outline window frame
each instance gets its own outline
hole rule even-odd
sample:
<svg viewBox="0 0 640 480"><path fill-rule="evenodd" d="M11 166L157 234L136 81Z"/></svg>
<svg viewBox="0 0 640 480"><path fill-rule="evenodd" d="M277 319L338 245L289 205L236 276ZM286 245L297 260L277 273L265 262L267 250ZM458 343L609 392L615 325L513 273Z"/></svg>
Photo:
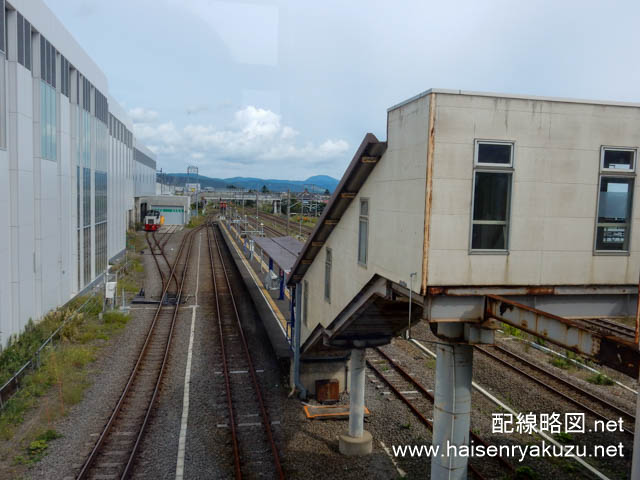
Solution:
<svg viewBox="0 0 640 480"><path fill-rule="evenodd" d="M511 215L514 180L514 163L516 142L512 140L494 140L476 139L474 142L474 160L472 176L470 219L468 254L475 255L508 255L510 250ZM475 224L502 224L502 222L496 221L490 221L474 220L475 198L475 194L477 173L484 173L505 174L509 175L507 200L508 200L504 224L506 225L505 240L505 249L483 249L473 248L473 229ZM510 164L482 163L478 162L479 144L507 145L511 146Z"/></svg>
<svg viewBox="0 0 640 480"><path fill-rule="evenodd" d="M302 309L303 325L308 329L308 312L309 292L308 281L304 279L302 286L303 290L302 301L303 302Z"/></svg>
<svg viewBox="0 0 640 480"><path fill-rule="evenodd" d="M325 264L324 287L324 299L327 303L331 304L331 284L332 262L332 249L326 246L325 251Z"/></svg>
<svg viewBox="0 0 640 480"><path fill-rule="evenodd" d="M601 146L600 159L600 172L611 173L615 175L620 174L635 174L636 170L636 166L638 153L638 149L631 147L618 147L612 146L605 145ZM604 164L605 156L605 151L618 151L629 152L633 153L633 168L628 170L611 168L605 168Z"/></svg>
<svg viewBox="0 0 640 480"><path fill-rule="evenodd" d="M501 168L499 169L508 168L513 168L514 158L515 142L507 140L495 140L475 139L474 144L474 168ZM493 145L507 145L511 146L511 150L510 161L508 164L496 163L481 163L478 161L479 151L479 146L484 144Z"/></svg>
<svg viewBox="0 0 640 480"><path fill-rule="evenodd" d="M358 205L359 208L358 213L358 233L357 240L358 244L357 253L357 261L358 265L366 268L368 264L368 242L370 227L370 199L367 197L363 198L360 198ZM363 263L360 258L360 248L361 222L363 219L366 220L367 228L364 252L365 259ZM367 214L365 215L362 214L362 206L365 202L367 206Z"/></svg>
<svg viewBox="0 0 640 480"><path fill-rule="evenodd" d="M606 146L602 145L600 155L600 166L596 188L596 205L593 238L593 256L629 256L630 252L633 217L633 212L634 196L636 192L636 166L638 155L638 148L625 147ZM622 179L631 180L631 198L629 204L628 218L627 223L615 225L625 226L626 230L626 250L600 250L597 248L598 234L598 228L608 225L607 221L603 223L599 222L600 200L600 190L602 182L604 178L611 179ZM604 168L604 158L606 150L625 151L629 151L633 152L633 168L628 170Z"/></svg>

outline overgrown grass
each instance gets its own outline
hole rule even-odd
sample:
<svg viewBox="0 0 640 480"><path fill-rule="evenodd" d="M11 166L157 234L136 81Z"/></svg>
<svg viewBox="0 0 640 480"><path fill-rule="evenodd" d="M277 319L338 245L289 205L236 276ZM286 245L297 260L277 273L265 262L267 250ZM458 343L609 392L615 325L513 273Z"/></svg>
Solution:
<svg viewBox="0 0 640 480"><path fill-rule="evenodd" d="M98 347L93 341L100 339L105 340L125 326L130 317L120 312L105 312L101 321L96 313L79 314L66 324L61 333L61 341L55 346L46 348L43 353L40 368L25 376L22 382L20 391L8 401L5 408L0 414L0 438L7 439L11 438L17 426L23 422L27 411L38 404L41 397L53 388L53 400L49 417L53 419L65 414L69 406L76 404L83 398L84 391L90 384L87 377L86 366L95 360Z"/></svg>
<svg viewBox="0 0 640 480"><path fill-rule="evenodd" d="M520 338L524 337L523 331L506 323L502 323L502 328L505 333L505 334Z"/></svg>
<svg viewBox="0 0 640 480"><path fill-rule="evenodd" d="M187 228L193 228L199 226L204 223L207 219L208 217L204 215L196 216L192 215L187 225Z"/></svg>
<svg viewBox="0 0 640 480"><path fill-rule="evenodd" d="M14 458L15 463L24 464L30 464L39 461L44 455L49 446L49 442L62 436L57 432L55 430L47 429L33 440L26 449L26 455L19 455Z"/></svg>
<svg viewBox="0 0 640 480"><path fill-rule="evenodd" d="M614 384L615 382L609 377L601 373L597 373L599 374L594 374L586 379L589 382L593 384L599 385L610 386Z"/></svg>

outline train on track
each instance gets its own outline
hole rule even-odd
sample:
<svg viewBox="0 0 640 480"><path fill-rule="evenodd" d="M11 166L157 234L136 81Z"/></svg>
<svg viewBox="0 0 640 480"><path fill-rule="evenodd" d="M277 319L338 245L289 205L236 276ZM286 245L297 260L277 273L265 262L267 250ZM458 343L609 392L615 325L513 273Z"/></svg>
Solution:
<svg viewBox="0 0 640 480"><path fill-rule="evenodd" d="M161 216L159 210L148 210L146 215L144 219L144 231L157 231L160 226L164 224L164 216Z"/></svg>

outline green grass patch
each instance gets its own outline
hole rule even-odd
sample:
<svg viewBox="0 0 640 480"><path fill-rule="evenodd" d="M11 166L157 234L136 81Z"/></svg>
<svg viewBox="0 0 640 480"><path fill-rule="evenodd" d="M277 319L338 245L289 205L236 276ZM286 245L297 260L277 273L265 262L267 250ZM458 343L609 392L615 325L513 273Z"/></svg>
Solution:
<svg viewBox="0 0 640 480"><path fill-rule="evenodd" d="M573 367L574 366L571 361L567 359L562 357L555 357L551 358L549 362L555 367L567 370Z"/></svg>
<svg viewBox="0 0 640 480"><path fill-rule="evenodd" d="M609 377L601 373L599 373L588 377L586 380L591 383L594 384L599 385L610 386L614 384L615 382Z"/></svg>
<svg viewBox="0 0 640 480"><path fill-rule="evenodd" d="M48 392L47 423L65 414L69 407L81 401L85 390L90 384L87 374L87 365L95 360L98 347L93 342L99 339L105 340L123 328L130 319L129 315L117 311L106 312L101 320L94 308L89 308L89 312L82 313L73 317L61 331L60 339L54 346L50 346L43 350L40 368L29 373L22 379L20 390L7 402L5 407L0 413L0 438L7 440L11 438L29 410L39 405L43 398ZM43 452L42 445L38 446L22 459L29 462L38 460ZM44 440L36 438L32 441Z"/></svg>
<svg viewBox="0 0 640 480"><path fill-rule="evenodd" d="M531 468L527 466L520 466L515 469L515 474L513 478L516 480L535 480L539 478L535 471Z"/></svg>
<svg viewBox="0 0 640 480"><path fill-rule="evenodd" d="M524 337L523 331L506 323L502 323L502 328L505 333L505 334L520 338Z"/></svg>
<svg viewBox="0 0 640 480"><path fill-rule="evenodd" d="M208 217L204 215L196 216L195 215L195 211L194 213L191 217L187 225L187 228L194 228L201 225L206 221Z"/></svg>

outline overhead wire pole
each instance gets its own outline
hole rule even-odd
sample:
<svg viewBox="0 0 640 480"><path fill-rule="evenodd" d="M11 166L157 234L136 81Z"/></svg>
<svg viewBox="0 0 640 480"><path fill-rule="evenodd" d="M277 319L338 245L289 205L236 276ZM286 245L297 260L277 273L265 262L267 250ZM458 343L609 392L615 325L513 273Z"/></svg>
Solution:
<svg viewBox="0 0 640 480"><path fill-rule="evenodd" d="M290 189L288 189L287 194L287 217L286 230L286 234L288 237L290 228L289 227L290 222L291 200L291 194Z"/></svg>

